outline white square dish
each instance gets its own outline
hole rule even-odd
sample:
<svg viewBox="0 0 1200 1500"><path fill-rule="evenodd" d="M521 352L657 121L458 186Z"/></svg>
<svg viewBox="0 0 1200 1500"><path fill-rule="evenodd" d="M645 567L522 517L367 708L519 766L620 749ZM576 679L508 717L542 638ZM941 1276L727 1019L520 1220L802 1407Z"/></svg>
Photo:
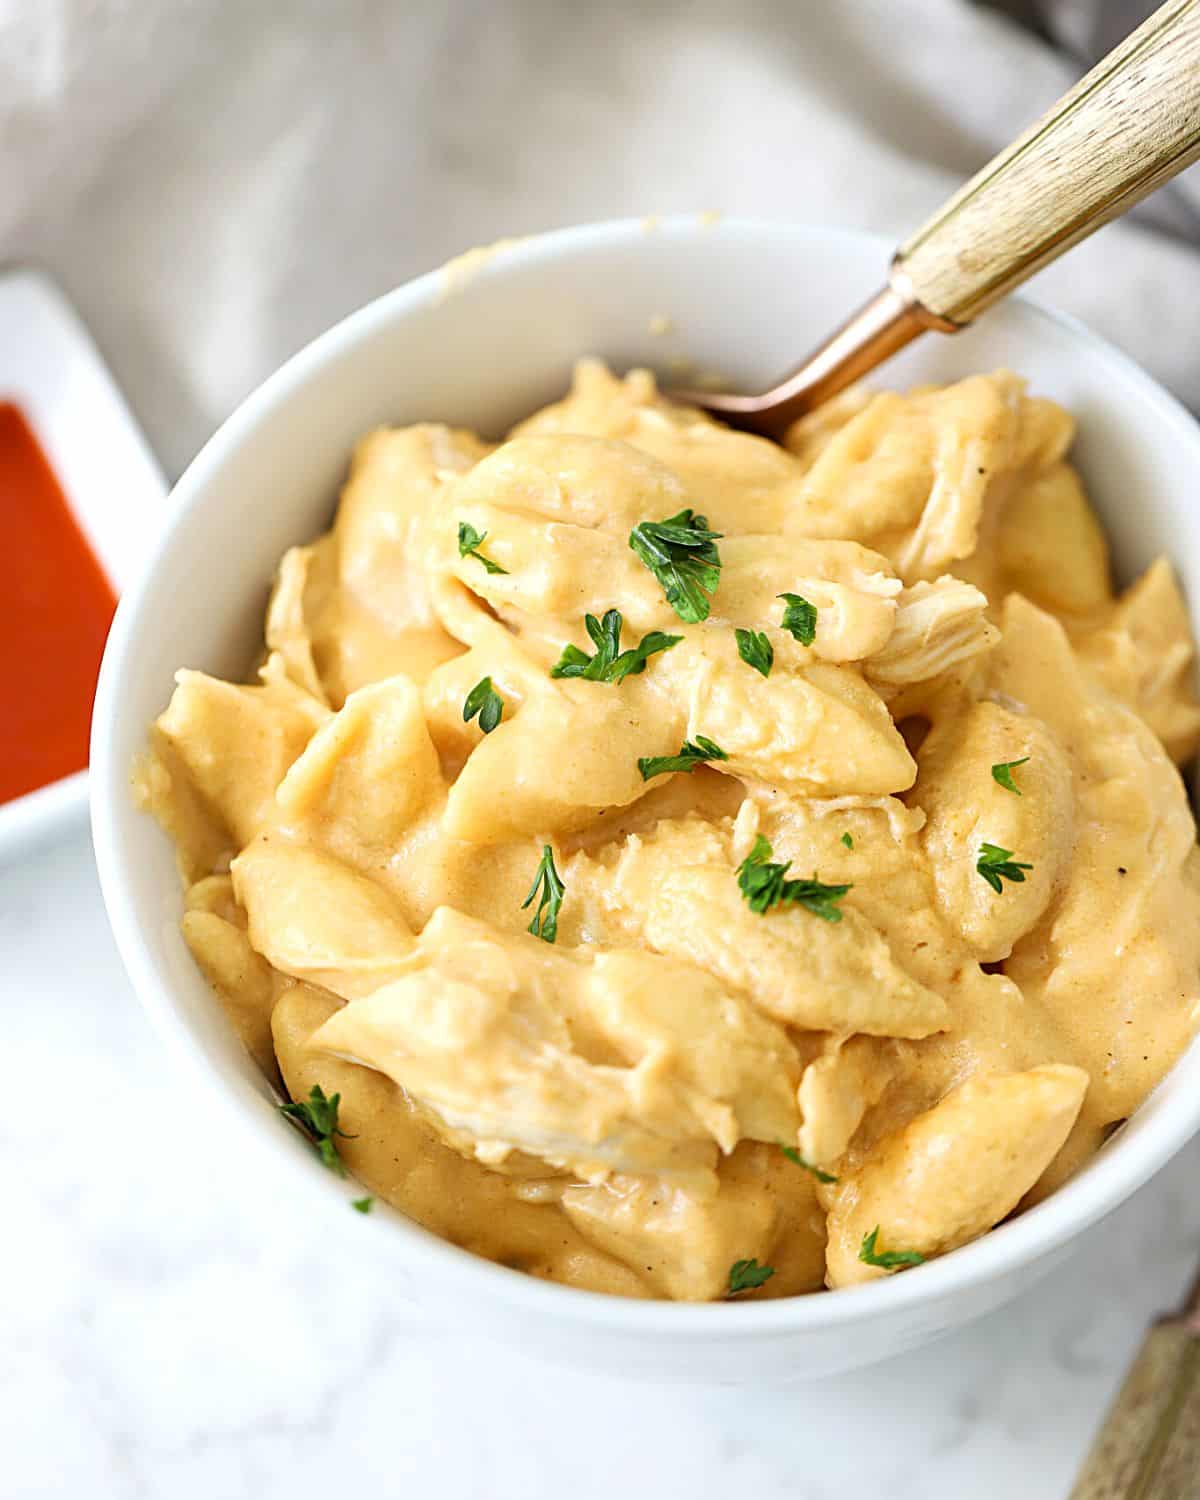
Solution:
<svg viewBox="0 0 1200 1500"><path fill-rule="evenodd" d="M165 517L166 480L81 320L54 284L40 271L24 268L0 273L0 401L12 401L26 418L63 490L74 517L118 596L134 578ZM81 770L0 805L0 861L72 822L83 823L87 806L87 773Z"/></svg>

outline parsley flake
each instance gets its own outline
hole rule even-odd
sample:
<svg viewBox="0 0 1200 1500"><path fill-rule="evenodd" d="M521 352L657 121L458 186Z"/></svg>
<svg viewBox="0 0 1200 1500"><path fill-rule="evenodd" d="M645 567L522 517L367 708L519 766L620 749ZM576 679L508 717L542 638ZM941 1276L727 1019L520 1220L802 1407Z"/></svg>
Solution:
<svg viewBox="0 0 1200 1500"><path fill-rule="evenodd" d="M858 1256L861 1262L886 1269L922 1265L925 1261L925 1256L915 1251L877 1251L877 1242L880 1226L876 1225L874 1229L863 1237Z"/></svg>
<svg viewBox="0 0 1200 1500"><path fill-rule="evenodd" d="M854 850L854 841L852 836L848 831L842 833L840 841L848 850Z"/></svg>
<svg viewBox="0 0 1200 1500"><path fill-rule="evenodd" d="M554 943L557 935L557 921L565 890L565 886L555 867L552 847L546 843L530 890L522 905L522 909L528 908L537 896L539 902L527 930L547 943Z"/></svg>
<svg viewBox="0 0 1200 1500"><path fill-rule="evenodd" d="M725 1297L733 1297L743 1292L761 1287L775 1272L773 1267L759 1264L756 1258L735 1261L729 1271L729 1285Z"/></svg>
<svg viewBox="0 0 1200 1500"><path fill-rule="evenodd" d="M748 665L765 677L769 676L774 660L774 653L772 644L765 632L756 632L748 629L736 628L735 634L739 656Z"/></svg>
<svg viewBox="0 0 1200 1500"><path fill-rule="evenodd" d="M1012 770L1028 762L1030 757L1026 756L1020 759L1008 762L993 764L991 768L991 773L994 781L1002 787L1020 796L1021 791L1012 778Z"/></svg>
<svg viewBox="0 0 1200 1500"><path fill-rule="evenodd" d="M730 758L713 740L699 734L695 741L684 741L678 754L673 756L639 758L637 764L643 780L648 780L658 775L673 772L691 773L697 765L714 760L726 761Z"/></svg>
<svg viewBox="0 0 1200 1500"><path fill-rule="evenodd" d="M839 1179L836 1175L828 1173L808 1161L794 1148L782 1145L781 1149L785 1157L796 1165L811 1173L818 1181L824 1184L830 1184L837 1183Z"/></svg>
<svg viewBox="0 0 1200 1500"><path fill-rule="evenodd" d="M371 1196L367 1196L359 1199L352 1200L352 1207L361 1214L366 1214L370 1213L375 1199Z"/></svg>
<svg viewBox="0 0 1200 1500"><path fill-rule="evenodd" d="M707 618L710 611L710 595L716 590L720 576L721 564L716 544L723 534L708 530L707 519L688 508L663 521L642 521L629 534L629 546L661 584L668 602L683 621L697 623Z"/></svg>
<svg viewBox="0 0 1200 1500"><path fill-rule="evenodd" d="M811 647L815 639L817 615L817 609L813 604L802 596L786 592L776 596L786 602L781 622L782 627L790 632L802 646Z"/></svg>
<svg viewBox="0 0 1200 1500"><path fill-rule="evenodd" d="M478 531L467 523L458 522L458 550L461 557L472 557L481 563L489 574L508 575L507 570L486 556L479 550L488 533Z"/></svg>
<svg viewBox="0 0 1200 1500"><path fill-rule="evenodd" d="M340 1176L345 1176L345 1168L338 1151L335 1137L352 1138L337 1123L340 1093L327 1097L320 1085L313 1085L307 1101L291 1101L278 1106L280 1113L297 1124L310 1139L323 1163Z"/></svg>
<svg viewBox="0 0 1200 1500"><path fill-rule="evenodd" d="M772 846L764 836L759 834L750 853L738 868L738 885L753 912L764 915L774 905L791 903L801 905L824 921L837 922L842 921L842 913L837 904L853 886L849 884L823 884L814 877L810 880L791 880L784 878L792 863L770 863Z"/></svg>
<svg viewBox="0 0 1200 1500"><path fill-rule="evenodd" d="M980 847L976 866L977 872L998 894L1003 892L1002 880L1006 879L1013 883L1024 883L1025 871L1033 868L1032 864L1012 861L1012 851L984 841Z"/></svg>
<svg viewBox="0 0 1200 1500"><path fill-rule="evenodd" d="M655 631L649 633L634 647L621 651L619 642L624 620L619 611L610 608L599 621L594 615L585 614L585 628L596 649L592 656L573 644L565 646L559 660L549 671L552 678L574 678L618 684L628 675L637 675L644 671L650 655L670 649L682 640L681 636Z"/></svg>
<svg viewBox="0 0 1200 1500"><path fill-rule="evenodd" d="M468 722L477 715L480 729L487 735L501 723L505 701L494 689L490 676L485 676L469 692L464 702L462 714L464 722Z"/></svg>

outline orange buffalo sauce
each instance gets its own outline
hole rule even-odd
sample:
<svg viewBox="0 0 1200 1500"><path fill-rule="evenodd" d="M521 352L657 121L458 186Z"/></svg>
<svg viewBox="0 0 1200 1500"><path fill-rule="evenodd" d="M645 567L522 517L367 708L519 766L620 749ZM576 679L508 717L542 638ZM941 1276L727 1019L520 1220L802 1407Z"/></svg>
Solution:
<svg viewBox="0 0 1200 1500"><path fill-rule="evenodd" d="M87 766L89 725L101 653L116 604L115 593L87 542L27 421L15 404L0 402L0 759L0 802L5 802Z"/></svg>

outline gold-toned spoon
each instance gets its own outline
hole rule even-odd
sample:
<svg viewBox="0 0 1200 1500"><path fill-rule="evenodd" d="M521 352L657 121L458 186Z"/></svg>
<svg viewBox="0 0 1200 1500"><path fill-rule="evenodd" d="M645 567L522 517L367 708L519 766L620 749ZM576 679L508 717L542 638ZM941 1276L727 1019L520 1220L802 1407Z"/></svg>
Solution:
<svg viewBox="0 0 1200 1500"><path fill-rule="evenodd" d="M1168 0L1037 122L979 172L895 252L888 283L787 377L760 396L692 391L672 393L744 429L777 437L797 418L860 377L929 329L953 333L1076 243L1130 207L1200 157L1200 0Z"/></svg>

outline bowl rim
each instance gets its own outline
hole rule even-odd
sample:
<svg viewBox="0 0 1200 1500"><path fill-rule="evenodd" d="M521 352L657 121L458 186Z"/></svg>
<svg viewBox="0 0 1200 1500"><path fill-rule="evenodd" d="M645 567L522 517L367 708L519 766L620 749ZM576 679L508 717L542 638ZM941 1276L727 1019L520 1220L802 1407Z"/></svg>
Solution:
<svg viewBox="0 0 1200 1500"><path fill-rule="evenodd" d="M634 1299L557 1284L496 1264L440 1238L394 1209L376 1215L375 1234L389 1234L404 1256L436 1283L454 1282L463 1303L500 1302L507 1310L616 1335L664 1335L676 1340L749 1339L847 1328L877 1317L947 1301L990 1281L1035 1265L1119 1207L1200 1129L1200 1091L1189 1104L1186 1089L1155 1100L1155 1112L1136 1135L1101 1151L1082 1173L1046 1199L965 1246L904 1273L822 1295L810 1294L740 1303L734 1313L723 1302L697 1303ZM294 354L242 401L205 443L171 490L170 514L136 581L120 600L98 679L91 745L91 826L102 895L121 958L140 1002L163 1041L245 1118L250 1138L271 1149L261 1095L209 1064L166 983L159 980L139 921L119 833L117 805L129 796L127 768L115 763L114 729L121 719L121 680L158 567L183 519L205 504L210 477L311 374L350 351L359 339L446 296L446 267L439 267L381 295L340 320ZM879 250L882 269L893 246L884 236L840 228L703 214L599 221L500 243L471 272L481 280L603 247L629 246L648 233L684 240L701 234L784 235L834 248L840 243ZM1067 334L1088 356L1108 362L1133 384L1200 461L1200 426L1180 402L1124 353L1074 318L1021 294L1013 298L1032 324ZM298 1183L302 1174L332 1214L345 1212L345 1192L328 1191L340 1183L279 1132L273 1154Z"/></svg>

